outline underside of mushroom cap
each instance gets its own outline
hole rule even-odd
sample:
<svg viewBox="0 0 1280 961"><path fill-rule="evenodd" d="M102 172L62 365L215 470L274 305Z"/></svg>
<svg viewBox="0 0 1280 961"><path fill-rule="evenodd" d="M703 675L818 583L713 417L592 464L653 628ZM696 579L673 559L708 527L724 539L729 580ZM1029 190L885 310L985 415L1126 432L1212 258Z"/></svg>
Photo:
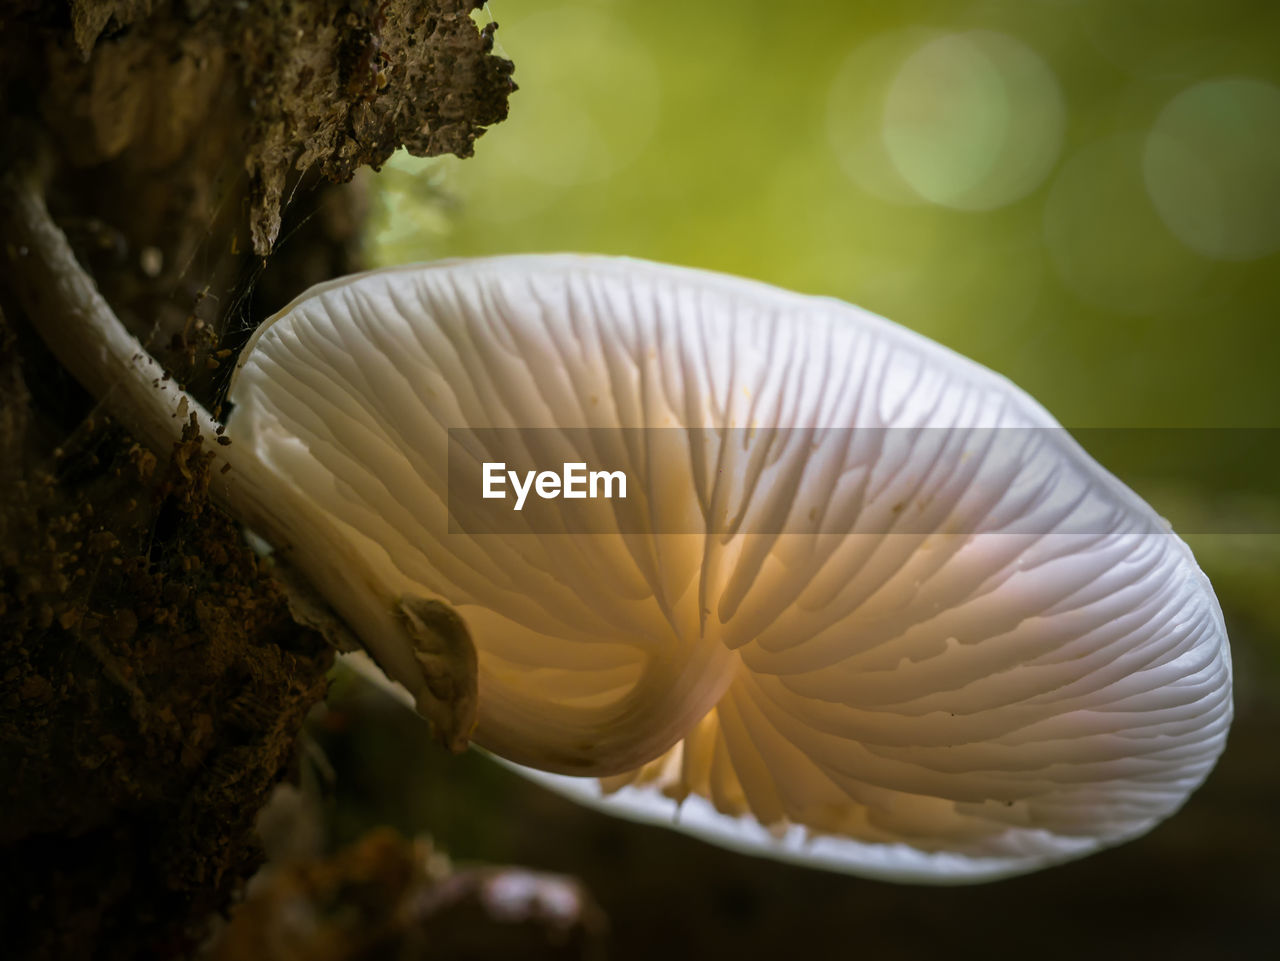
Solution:
<svg viewBox="0 0 1280 961"><path fill-rule="evenodd" d="M1219 606L1187 548L1141 500L1092 461L1039 405L999 376L862 309L720 275L617 258L549 255L448 262L374 272L313 288L261 328L243 354L227 431L277 476L291 512L326 533L313 547L299 521L296 562L315 558L321 588L391 676L423 699L417 666L402 637L368 611L412 597L445 602L462 617L479 654L479 744L518 764L562 774L608 775L604 781L546 776L562 790L639 816L664 819L682 801L681 823L716 839L845 870L907 880L977 880L1027 871L1139 835L1176 809L1213 767L1230 723L1230 660ZM450 488L456 460L500 459L494 436L548 466L579 462L624 470L635 494L607 503L547 502L526 516L484 514Z"/></svg>

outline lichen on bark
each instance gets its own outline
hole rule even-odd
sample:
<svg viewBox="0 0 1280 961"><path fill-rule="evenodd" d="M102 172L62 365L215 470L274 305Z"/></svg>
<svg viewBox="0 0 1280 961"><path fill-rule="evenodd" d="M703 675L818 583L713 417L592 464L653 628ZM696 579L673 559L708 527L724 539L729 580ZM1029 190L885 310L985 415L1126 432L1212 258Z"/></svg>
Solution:
<svg viewBox="0 0 1280 961"><path fill-rule="evenodd" d="M268 250L279 232L279 206L291 171L318 170L326 179L345 183L359 166L380 167L400 145L416 156L456 155L469 158L484 127L506 118L506 95L513 89L510 62L492 55L494 23L479 30L469 16L484 0L441 0L428 4L407 0L355 0L300 4L269 0L246 31L269 29L273 36L253 38L243 57L244 83L252 93L254 117L248 161L253 191L253 245L260 254Z"/></svg>
<svg viewBox="0 0 1280 961"><path fill-rule="evenodd" d="M154 171L185 163L189 153L205 156L211 139L217 161L239 155L248 177L249 228L253 252L264 257L278 240L285 197L299 177L310 172L332 182L347 182L361 166L379 167L401 146L418 156L470 156L483 129L506 118L508 96L514 89L511 62L493 54L494 23L479 28L470 15L483 0L257 0L253 3L157 2L150 0L75 0L68 30L45 30L41 47L49 82L41 96L45 121L59 134L65 157L80 168L116 161Z"/></svg>

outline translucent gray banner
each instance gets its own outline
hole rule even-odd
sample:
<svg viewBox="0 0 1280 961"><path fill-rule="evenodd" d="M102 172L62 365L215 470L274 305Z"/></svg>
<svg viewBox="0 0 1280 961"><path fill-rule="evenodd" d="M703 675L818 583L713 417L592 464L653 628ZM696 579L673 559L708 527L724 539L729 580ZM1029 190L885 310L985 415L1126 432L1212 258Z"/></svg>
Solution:
<svg viewBox="0 0 1280 961"><path fill-rule="evenodd" d="M1280 533L1279 429L1082 429L999 427L886 428L608 428L450 429L447 496L451 532L472 534L787 534L964 535L978 533L1101 535L1143 533L1221 533Z"/></svg>

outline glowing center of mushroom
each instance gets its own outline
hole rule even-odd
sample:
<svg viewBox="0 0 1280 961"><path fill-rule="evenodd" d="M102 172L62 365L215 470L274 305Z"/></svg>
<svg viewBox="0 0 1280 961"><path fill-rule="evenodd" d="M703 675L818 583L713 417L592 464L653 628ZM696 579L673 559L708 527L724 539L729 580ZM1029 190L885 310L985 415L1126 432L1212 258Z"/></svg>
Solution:
<svg viewBox="0 0 1280 961"><path fill-rule="evenodd" d="M682 637L668 630L642 640L633 631L627 641L594 643L588 652L564 647L562 636L539 633L495 611L467 605L458 609L470 626L480 653L480 720L475 734L477 741L502 756L547 770L601 776L630 770L662 754L688 733L717 703L734 677L738 657L712 635Z"/></svg>

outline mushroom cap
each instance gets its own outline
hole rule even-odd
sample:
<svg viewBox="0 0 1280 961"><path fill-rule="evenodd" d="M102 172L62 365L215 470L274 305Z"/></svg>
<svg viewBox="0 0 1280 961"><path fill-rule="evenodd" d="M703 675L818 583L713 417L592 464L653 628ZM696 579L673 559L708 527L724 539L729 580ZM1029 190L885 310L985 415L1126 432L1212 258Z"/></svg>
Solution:
<svg viewBox="0 0 1280 961"><path fill-rule="evenodd" d="M1041 406L999 375L855 306L711 273L613 257L524 255L386 269L314 287L262 326L241 356L226 432L278 479L297 562L421 709L433 696L391 610L405 598L445 603L462 618L478 653L479 705L473 741L568 795L646 820L670 820L710 840L869 876L940 883L991 879L1064 861L1142 834L1179 807L1220 756L1231 717L1231 666L1221 608L1188 548L1145 503L1090 458ZM528 515L488 512L449 485L515 450L548 467L571 461L625 470L632 486L626 501L542 501Z"/></svg>

